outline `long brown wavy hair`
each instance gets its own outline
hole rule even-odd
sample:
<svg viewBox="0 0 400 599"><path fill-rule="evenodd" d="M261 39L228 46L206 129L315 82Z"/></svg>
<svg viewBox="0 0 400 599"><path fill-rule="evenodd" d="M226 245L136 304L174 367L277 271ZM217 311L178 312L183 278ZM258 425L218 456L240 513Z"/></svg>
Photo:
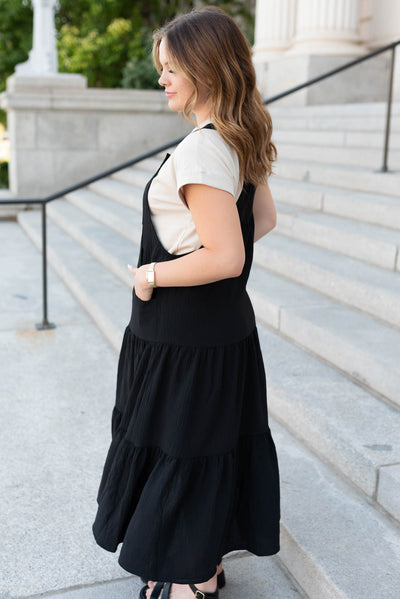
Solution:
<svg viewBox="0 0 400 599"><path fill-rule="evenodd" d="M277 157L276 147L271 140L272 130L272 121L268 110L263 106L261 96L256 86L256 76L251 57L250 47L244 35L233 19L222 10L213 6L208 6L177 17L154 33L153 58L156 68L160 72L159 48L162 38L166 41L168 52L175 65L193 84L193 93L184 107L183 114L189 121L193 122L191 116L198 97L198 83L205 85L208 90L211 113L210 118L221 136L238 154L241 180L256 184L265 182L266 175L272 174L272 163Z"/></svg>

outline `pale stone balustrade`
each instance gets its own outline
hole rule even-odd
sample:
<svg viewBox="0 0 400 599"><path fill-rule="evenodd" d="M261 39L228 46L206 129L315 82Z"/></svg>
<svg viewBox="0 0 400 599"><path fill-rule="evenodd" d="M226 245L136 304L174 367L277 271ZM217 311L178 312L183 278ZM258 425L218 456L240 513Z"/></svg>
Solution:
<svg viewBox="0 0 400 599"><path fill-rule="evenodd" d="M29 55L29 60L16 66L16 74L28 76L48 75L57 74L58 70L58 61L56 43L56 34L54 20L54 11L57 0L33 0L34 18L33 41L33 47Z"/></svg>

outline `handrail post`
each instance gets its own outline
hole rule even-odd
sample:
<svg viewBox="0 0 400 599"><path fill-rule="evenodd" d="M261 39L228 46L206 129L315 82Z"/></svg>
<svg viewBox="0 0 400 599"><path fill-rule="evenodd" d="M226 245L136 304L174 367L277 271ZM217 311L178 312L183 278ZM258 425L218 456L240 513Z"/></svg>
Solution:
<svg viewBox="0 0 400 599"><path fill-rule="evenodd" d="M43 318L42 322L36 324L36 329L41 330L50 329L55 328L55 323L48 323L47 312L47 241L46 218L46 203L44 200L41 204L42 230L42 281L43 303Z"/></svg>
<svg viewBox="0 0 400 599"><path fill-rule="evenodd" d="M394 73L395 55L396 46L393 46L391 50L391 58L390 71L388 85L387 105L386 116L386 121L385 134L383 154L383 162L381 167L380 172L387 172L388 170L387 159L388 161L389 139L390 134L391 114L392 102Z"/></svg>

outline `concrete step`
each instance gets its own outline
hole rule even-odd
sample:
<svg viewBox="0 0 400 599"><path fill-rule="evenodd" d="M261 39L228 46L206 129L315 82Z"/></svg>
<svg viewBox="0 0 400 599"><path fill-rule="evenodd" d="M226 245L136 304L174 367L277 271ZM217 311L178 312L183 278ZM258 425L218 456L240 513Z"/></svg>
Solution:
<svg viewBox="0 0 400 599"><path fill-rule="evenodd" d="M379 133L385 131L386 121L385 116L376 116L372 115L368 116L345 116L335 115L330 118L325 115L314 115L308 116L299 112L298 116L289 116L281 114L271 110L272 119L274 130L293 130L324 131L366 132L375 132ZM400 130L400 116L394 115L391 120L391 131L397 134Z"/></svg>
<svg viewBox="0 0 400 599"><path fill-rule="evenodd" d="M126 168L115 173L112 177L112 179L131 185L139 186L142 191L151 177L158 169L163 160L159 158L152 158L141 162L138 166Z"/></svg>
<svg viewBox="0 0 400 599"><path fill-rule="evenodd" d="M121 228L110 228L109 222L101 220L95 220L86 213L69 202L63 200L50 203L47 209L49 218L91 254L94 258L104 266L123 283L132 289L133 275L127 268L128 263L133 265L137 263L140 238L138 228L141 224L136 222L135 230L127 222L125 234L121 234ZM135 214L137 221L139 216ZM126 224L123 220L120 224Z"/></svg>
<svg viewBox="0 0 400 599"><path fill-rule="evenodd" d="M144 174L141 170L131 169L135 171L135 178L137 179L137 183L131 182L129 184L114 178L104 178L88 186L88 190L96 194L120 203L128 207L134 208L141 211L142 209L142 200L143 188L148 179L146 175L146 182L142 181L144 178Z"/></svg>
<svg viewBox="0 0 400 599"><path fill-rule="evenodd" d="M275 232L261 239L255 244L254 263L268 270L314 290L349 306L363 311L389 324L400 327L400 277L395 273L386 271L380 268L359 262L351 258L292 239L285 237Z"/></svg>
<svg viewBox="0 0 400 599"><path fill-rule="evenodd" d="M382 481L382 474L394 473L400 462L400 411L386 404L335 370L288 341L259 324L259 336L265 362L268 382L268 404L271 415L296 437L366 494L369 498L383 507L396 519L400 521L399 503L391 499L400 496L400 480L393 478Z"/></svg>
<svg viewBox="0 0 400 599"><path fill-rule="evenodd" d="M331 130L285 129L274 130L273 139L277 145L280 154L280 144L290 144L303 146L305 145L341 148L373 148L380 152L378 155L378 164L381 159L384 145L384 128L380 131L349 131ZM392 132L390 136L390 150L400 150L400 132Z"/></svg>
<svg viewBox="0 0 400 599"><path fill-rule="evenodd" d="M400 240L400 232L389 229L364 223L358 223L345 218L283 204L277 203L278 221L276 232L292 238L312 244L365 262L379 267L398 272L400 268L399 252Z"/></svg>
<svg viewBox="0 0 400 599"><path fill-rule="evenodd" d="M353 380L396 405L400 406L400 397L398 391L400 380L399 356L400 352L400 332L366 314L337 303L326 297L266 271L254 264L249 279L248 290L258 318L284 336L340 370Z"/></svg>
<svg viewBox="0 0 400 599"><path fill-rule="evenodd" d="M370 505L353 489L276 423L272 423L272 431L277 448L281 479L282 515L280 557L310 599L397 599L400 580L400 570L398 566L400 558L400 530Z"/></svg>
<svg viewBox="0 0 400 599"><path fill-rule="evenodd" d="M387 102L354 102L342 104L328 104L296 106L279 106L279 103L272 104L269 108L272 115L289 119L303 117L323 117L326 119L341 117L351 119L356 117L363 118L371 117L376 118L386 118ZM392 117L400 116L400 101L394 101L392 105Z"/></svg>
<svg viewBox="0 0 400 599"><path fill-rule="evenodd" d="M400 353L400 333L370 316L335 302L327 297L282 278L254 264L249 282L249 289L257 314L265 323L335 366L350 376L396 404L400 404L400 397L397 390L400 383L400 374L397 357ZM102 197L103 222L107 224L107 212L112 219L113 227L118 233L118 223L124 223L120 233L129 239L139 241L138 215L131 217L129 209ZM98 214L97 202L93 202L90 210L85 210L96 218ZM124 215L119 216L121 209Z"/></svg>
<svg viewBox="0 0 400 599"><path fill-rule="evenodd" d="M307 143L287 143L281 141L278 146L278 159L305 160L325 164L334 164L354 166L377 170L382 167L383 151L379 149L367 147L360 148L348 147L334 147L328 144L324 146ZM392 148L389 154L388 167L394 170L400 170L400 151L396 149Z"/></svg>
<svg viewBox="0 0 400 599"><path fill-rule="evenodd" d="M386 116L386 103L373 103L368 105L358 104L313 106L280 107L272 104L269 108L273 120L274 130L293 130L363 132L376 132L380 133L385 130ZM395 102L392 107L391 131L395 133L400 132L400 102Z"/></svg>
<svg viewBox="0 0 400 599"><path fill-rule="evenodd" d="M86 310L111 345L118 351L121 345L123 332L131 307L131 296L129 289L87 252L76 243L71 237L50 221L48 225L48 262L56 271L65 284ZM41 248L41 239L40 212L35 210L18 214L18 221L26 233L40 250Z"/></svg>
<svg viewBox="0 0 400 599"><path fill-rule="evenodd" d="M398 436L396 422L400 425L400 412L387 405L353 383L334 370L259 324L260 339L264 354L267 358L270 399L270 408L275 417L325 459L344 474L374 500L380 493L382 503L392 515L400 520L400 512L389 498L397 495L392 488L400 490L395 481L387 481L387 488L379 488L379 475L383 467L388 472L388 468L400 460L400 440ZM65 202L55 202L49 213L50 218L84 248L90 252L92 257L113 273L128 287L132 287L133 277L126 268L127 259L136 261L139 247ZM99 307L96 297L90 297L90 289L80 295L86 298L86 308L89 313L104 312L107 300ZM66 265L63 255L64 245L59 245L59 261ZM82 284L84 288L91 279L81 272ZM106 337L110 338L108 325L104 330ZM115 330L120 326L118 321L114 323ZM79 249L74 248L74 255L78 255ZM53 244L58 242L53 234ZM126 296L121 288L118 292ZM80 264L86 263L82 257ZM52 248L56 252L57 244Z"/></svg>
<svg viewBox="0 0 400 599"><path fill-rule="evenodd" d="M373 193L380 195L398 196L400 187L400 172L394 172L383 173L352 166L324 165L316 162L284 159L277 160L273 171L281 178L309 183L313 183L357 191Z"/></svg>
<svg viewBox="0 0 400 599"><path fill-rule="evenodd" d="M289 180L273 176L269 181L273 196L275 201L282 203L321 211L321 212L351 219L358 221L393 229L400 230L400 199L396 197L346 190L329 186Z"/></svg>
<svg viewBox="0 0 400 599"><path fill-rule="evenodd" d="M131 170L137 171L141 171L143 173L149 173L153 174L160 166L168 153L172 153L175 148L170 148L169 150L156 155L150 158L143 160L138 164L134 166L118 171L112 175L112 177L121 180L125 180L125 176L129 174ZM145 181L148 182L148 174Z"/></svg>
<svg viewBox="0 0 400 599"><path fill-rule="evenodd" d="M141 200L139 203L139 198L133 199L137 196L131 195L131 207L127 207L124 203L116 202L85 188L67 195L66 200L78 208L109 227L111 229L119 233L128 239L140 244L141 232L141 224L142 220L141 213Z"/></svg>

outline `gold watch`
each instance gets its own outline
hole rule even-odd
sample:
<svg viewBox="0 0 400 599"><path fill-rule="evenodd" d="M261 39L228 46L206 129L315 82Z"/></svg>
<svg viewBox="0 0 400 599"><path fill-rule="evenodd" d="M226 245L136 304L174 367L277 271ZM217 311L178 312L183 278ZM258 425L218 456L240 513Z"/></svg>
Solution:
<svg viewBox="0 0 400 599"><path fill-rule="evenodd" d="M148 284L152 287L156 287L155 276L155 272L154 268L156 264L156 262L152 262L146 271L146 280Z"/></svg>

